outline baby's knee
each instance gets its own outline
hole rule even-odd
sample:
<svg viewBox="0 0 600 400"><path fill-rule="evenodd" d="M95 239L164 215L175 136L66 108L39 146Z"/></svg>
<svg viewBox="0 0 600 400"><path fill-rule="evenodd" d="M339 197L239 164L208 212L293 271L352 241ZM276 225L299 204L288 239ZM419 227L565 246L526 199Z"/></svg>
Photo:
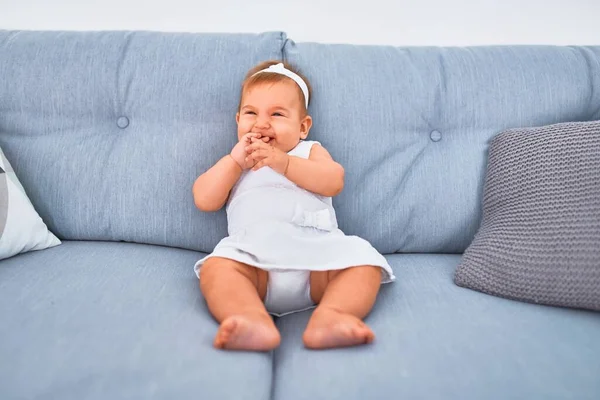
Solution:
<svg viewBox="0 0 600 400"><path fill-rule="evenodd" d="M204 262L199 272L201 285L202 285L203 280L206 284L219 279L228 279L232 274L241 275L253 281L256 280L256 273L255 268L246 265L233 260L217 257L211 257Z"/></svg>
<svg viewBox="0 0 600 400"><path fill-rule="evenodd" d="M201 282L211 279L214 274L218 273L219 266L214 258L206 259L199 269L198 274Z"/></svg>
<svg viewBox="0 0 600 400"><path fill-rule="evenodd" d="M364 266L353 267L351 268L355 268L357 273L369 276L381 278L381 276L383 272L382 268L378 266L368 265L362 265Z"/></svg>

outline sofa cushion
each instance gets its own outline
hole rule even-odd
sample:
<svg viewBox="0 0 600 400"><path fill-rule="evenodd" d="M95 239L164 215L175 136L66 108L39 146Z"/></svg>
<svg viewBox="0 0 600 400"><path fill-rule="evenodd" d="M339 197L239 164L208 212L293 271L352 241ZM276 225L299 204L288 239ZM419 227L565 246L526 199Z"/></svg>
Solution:
<svg viewBox="0 0 600 400"><path fill-rule="evenodd" d="M264 400L270 397L272 361L269 353L234 353L214 350L212 341L218 325L208 313L198 287L198 281L193 271L193 264L202 254L190 251L156 246L122 243L64 241L62 245L47 250L22 254L0 262L0 399L247 399Z"/></svg>
<svg viewBox="0 0 600 400"><path fill-rule="evenodd" d="M275 353L275 369L274 400L292 400L326 398L330 400L376 399L487 400L521 399L538 400L571 398L581 400L594 400L600 398L600 319L595 312L545 306L509 300L458 287L452 283L453 273L460 260L460 255L393 255L387 257L399 280L394 283L383 286L375 307L366 320L377 335L374 344L361 347L321 351L306 350L302 344L302 334L311 313L306 312L285 316L276 322L282 333L282 345Z"/></svg>
<svg viewBox="0 0 600 400"><path fill-rule="evenodd" d="M242 80L248 69L264 59L280 58L284 35L276 32L261 34L197 34L142 32L54 32L0 31L0 144L13 164L34 205L51 230L61 238L87 240L121 240L172 246L209 252L227 232L225 213L201 213L194 206L191 190L195 178L228 152L236 142L235 118Z"/></svg>
<svg viewBox="0 0 600 400"><path fill-rule="evenodd" d="M552 305L600 310L600 121L584 123L564 123L541 127L509 130L496 136L491 143L483 199L483 216L480 228L471 244L467 249L456 272L455 281L458 285L509 298Z"/></svg>
<svg viewBox="0 0 600 400"><path fill-rule="evenodd" d="M32 205L9 162L0 147L0 260L23 252L46 249L60 244L60 240L51 233Z"/></svg>
<svg viewBox="0 0 600 400"><path fill-rule="evenodd" d="M462 253L472 240L478 228L481 214L481 194L485 173L487 147L490 139L507 128L544 125L565 121L600 119L600 69L600 47L516 46L496 46L455 48L367 46L287 42L284 48L284 59L302 70L314 89L309 111L314 119L309 138L320 141L346 169L346 184L343 192L334 201L340 226L346 233L362 235L383 253L407 252Z"/></svg>

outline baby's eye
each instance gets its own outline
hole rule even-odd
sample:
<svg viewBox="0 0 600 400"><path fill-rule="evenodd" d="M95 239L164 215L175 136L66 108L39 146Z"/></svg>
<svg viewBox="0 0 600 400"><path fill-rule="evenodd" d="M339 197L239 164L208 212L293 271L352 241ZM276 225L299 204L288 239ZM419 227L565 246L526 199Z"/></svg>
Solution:
<svg viewBox="0 0 600 400"><path fill-rule="evenodd" d="M282 116L284 115L278 112L277 112L272 115L274 116Z"/></svg>
<svg viewBox="0 0 600 400"><path fill-rule="evenodd" d="M255 114L255 112L251 111L245 111L244 114L256 115Z"/></svg>

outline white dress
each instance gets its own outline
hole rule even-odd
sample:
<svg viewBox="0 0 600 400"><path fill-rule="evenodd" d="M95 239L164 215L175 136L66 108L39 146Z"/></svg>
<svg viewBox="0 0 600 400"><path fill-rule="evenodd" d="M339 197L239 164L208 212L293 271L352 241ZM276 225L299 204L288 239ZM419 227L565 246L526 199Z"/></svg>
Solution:
<svg viewBox="0 0 600 400"><path fill-rule="evenodd" d="M228 223L228 236L219 242L212 253L197 262L194 269L198 277L200 267L206 259L216 256L235 260L268 271L300 270L319 271L344 269L352 266L369 265L382 267L382 284L395 280L392 270L384 257L365 240L359 237L346 235L339 229L331 198L318 195L301 188L282 175L266 166L256 171L246 170L231 191L226 208ZM287 154L308 159L314 141L302 141Z"/></svg>

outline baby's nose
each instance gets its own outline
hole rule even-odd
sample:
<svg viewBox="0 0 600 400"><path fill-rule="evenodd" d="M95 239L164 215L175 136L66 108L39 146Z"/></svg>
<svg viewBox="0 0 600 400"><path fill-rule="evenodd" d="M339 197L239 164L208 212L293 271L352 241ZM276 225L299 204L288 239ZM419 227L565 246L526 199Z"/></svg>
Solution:
<svg viewBox="0 0 600 400"><path fill-rule="evenodd" d="M255 124L255 126L268 126L268 120L265 118L257 118Z"/></svg>

